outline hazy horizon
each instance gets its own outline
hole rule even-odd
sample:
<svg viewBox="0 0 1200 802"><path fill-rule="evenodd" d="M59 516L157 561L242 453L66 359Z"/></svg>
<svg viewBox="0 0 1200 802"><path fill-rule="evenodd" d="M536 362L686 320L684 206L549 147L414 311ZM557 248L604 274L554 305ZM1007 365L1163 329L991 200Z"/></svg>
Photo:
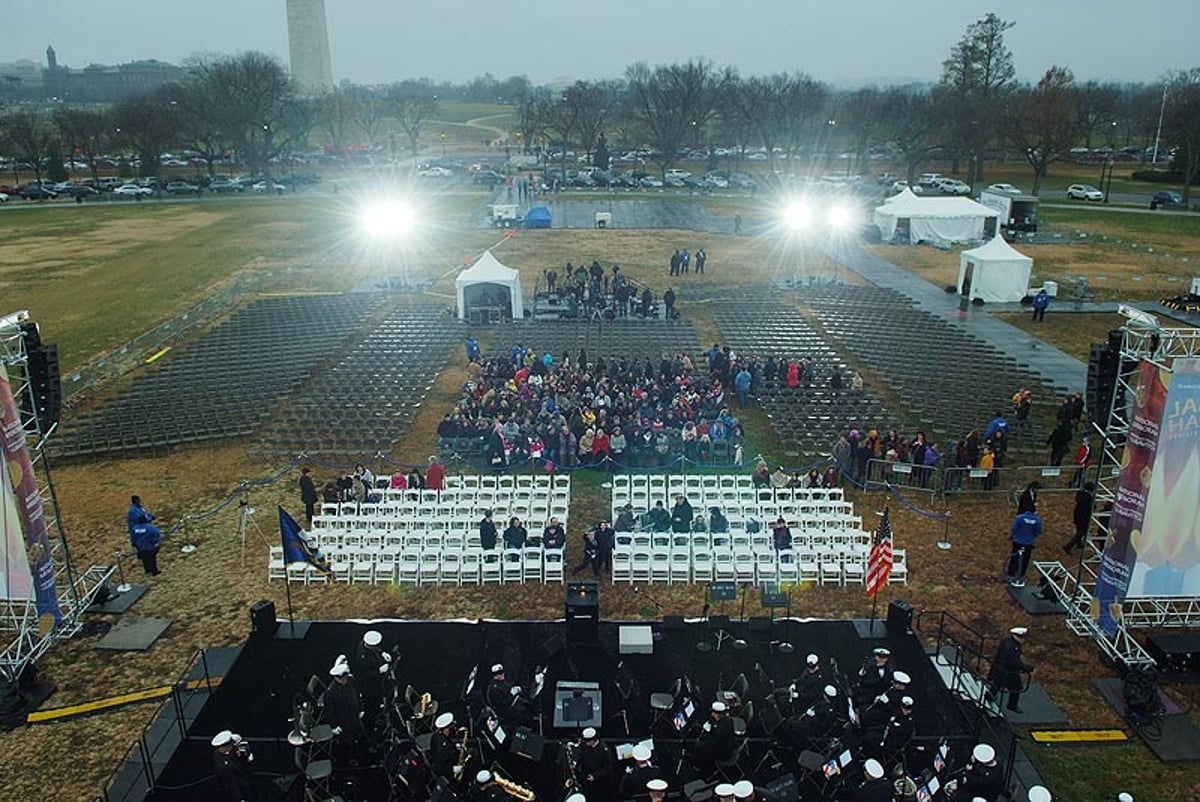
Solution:
<svg viewBox="0 0 1200 802"><path fill-rule="evenodd" d="M335 82L375 84L422 77L459 83L489 72L498 79L525 74L536 84L578 79L617 78L633 62L666 63L701 56L749 75L798 70L838 87L937 82L943 61L969 24L993 10L1017 25L1005 35L1020 79L1034 82L1050 65L1068 66L1080 81L1154 82L1168 71L1196 66L1192 36L1200 9L1165 0L1149 0L1135 7L1109 0L1042 2L1014 0L1000 7L971 0L924 0L918 10L876 0L824 5L751 3L733 7L717 0L694 0L686 6L616 0L600 5L526 2L521 12L463 0L421 4L409 8L384 0L327 0L326 9ZM8 17L20 46L5 46L0 61L32 60L44 65L46 45L54 45L59 63L80 69L90 63L115 64L144 58L179 63L192 54L262 50L288 63L285 0L209 0L202 9L179 0L116 0L90 5L82 16L78 0L11 0Z"/></svg>

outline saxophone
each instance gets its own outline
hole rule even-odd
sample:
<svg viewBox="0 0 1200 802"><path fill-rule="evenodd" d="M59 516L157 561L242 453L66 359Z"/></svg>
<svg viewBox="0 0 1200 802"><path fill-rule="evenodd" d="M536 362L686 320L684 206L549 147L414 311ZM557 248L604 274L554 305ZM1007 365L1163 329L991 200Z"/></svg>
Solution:
<svg viewBox="0 0 1200 802"><path fill-rule="evenodd" d="M468 747L469 727L462 727L462 738L459 747L454 774L460 781L465 777L465 768L469 759Z"/></svg>
<svg viewBox="0 0 1200 802"><path fill-rule="evenodd" d="M497 774L493 773L493 780L506 794L519 802L533 802L536 796L533 790L510 780L501 777Z"/></svg>
<svg viewBox="0 0 1200 802"><path fill-rule="evenodd" d="M578 767L578 750L581 746L581 742L566 741L563 745L566 775L564 784L569 794L580 790L580 785L577 771Z"/></svg>
<svg viewBox="0 0 1200 802"><path fill-rule="evenodd" d="M416 713L416 718L423 719L427 717L432 704L432 698L431 693L428 692L421 695L418 705L418 709Z"/></svg>

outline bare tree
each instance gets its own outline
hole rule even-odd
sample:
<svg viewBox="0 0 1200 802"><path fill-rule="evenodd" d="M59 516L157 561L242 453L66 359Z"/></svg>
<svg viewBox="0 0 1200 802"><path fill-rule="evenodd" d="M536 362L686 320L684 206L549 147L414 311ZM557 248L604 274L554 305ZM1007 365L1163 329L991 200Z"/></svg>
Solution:
<svg viewBox="0 0 1200 802"><path fill-rule="evenodd" d="M656 160L663 174L676 162L678 150L694 137L694 130L702 130L715 112L723 83L728 75L719 74L707 60L699 59L680 64L660 65L653 69L640 62L628 67L626 72L633 112L644 127L651 145L656 151Z"/></svg>
<svg viewBox="0 0 1200 802"><path fill-rule="evenodd" d="M1077 88L1077 116L1084 145L1090 150L1093 146L1093 139L1099 132L1113 127L1118 115L1118 100L1122 92L1118 85L1109 83L1103 84L1094 81L1090 81Z"/></svg>
<svg viewBox="0 0 1200 802"><path fill-rule="evenodd" d="M1050 164L1064 157L1078 140L1080 130L1078 112L1078 94L1073 75L1069 69L1056 66L1050 68L1033 88L1013 94L1010 117L1010 138L1015 147L1022 152L1034 171L1033 194L1037 194Z"/></svg>
<svg viewBox="0 0 1200 802"><path fill-rule="evenodd" d="M172 103L171 88L165 87L149 94L124 100L114 107L113 114L118 140L128 143L139 155L142 176L157 176L160 155L176 142L180 133L180 123L178 106Z"/></svg>
<svg viewBox="0 0 1200 802"><path fill-rule="evenodd" d="M1187 71L1176 72L1168 76L1167 83L1168 97L1163 129L1168 132L1178 146L1178 151L1175 160L1176 169L1180 172L1183 183L1183 195L1185 203L1190 201L1192 185L1200 171L1200 68L1193 68Z"/></svg>
<svg viewBox="0 0 1200 802"><path fill-rule="evenodd" d="M944 108L949 114L948 125L955 151L956 164L959 155L965 155L971 160L967 183L976 184L982 180L985 148L995 138L1003 112L1005 96L1012 90L1015 71L1011 54L1004 42L1004 34L1016 24L1003 20L993 13L988 13L984 18L969 25L964 35L952 50L949 58L943 62L943 72L940 87L947 99Z"/></svg>
<svg viewBox="0 0 1200 802"><path fill-rule="evenodd" d="M47 167L48 155L55 144L55 131L52 122L40 109L22 109L11 115L6 122L7 138L17 153L34 168L35 178L40 186L42 179L43 169Z"/></svg>
<svg viewBox="0 0 1200 802"><path fill-rule="evenodd" d="M385 96L387 115L396 121L407 137L411 155L414 159L418 156L420 135L423 125L440 109L440 104L434 93L432 82L427 80L420 81L407 81L395 84L388 88Z"/></svg>
<svg viewBox="0 0 1200 802"><path fill-rule="evenodd" d="M363 89L355 93L353 107L353 118L366 142L369 146L374 147L379 143L383 125L388 116L389 104L379 91L369 89Z"/></svg>
<svg viewBox="0 0 1200 802"><path fill-rule="evenodd" d="M573 126L572 133L590 161L600 134L604 133L612 117L621 93L620 83L609 81L578 81L565 91L562 102L572 108Z"/></svg>
<svg viewBox="0 0 1200 802"><path fill-rule="evenodd" d="M547 123L546 116L551 100L551 95L548 89L541 87L534 87L527 84L519 90L516 100L518 123L517 128L526 149L536 149L536 143L545 136Z"/></svg>
<svg viewBox="0 0 1200 802"><path fill-rule="evenodd" d="M883 100L886 139L900 154L906 169L906 177L909 184L914 186L917 170L942 147L944 114L938 112L934 97L930 92L922 90L913 91L897 88L888 91Z"/></svg>
<svg viewBox="0 0 1200 802"><path fill-rule="evenodd" d="M877 86L868 86L843 95L840 99L840 112L842 127L847 133L850 150L854 157L855 168L861 170L862 165L869 163L871 147L877 143L885 124L884 111L884 95Z"/></svg>
<svg viewBox="0 0 1200 802"><path fill-rule="evenodd" d="M335 152L340 153L349 142L350 129L353 124L355 100L344 89L322 94L317 100L317 109L320 125L326 133L327 140Z"/></svg>
<svg viewBox="0 0 1200 802"><path fill-rule="evenodd" d="M74 153L81 155L87 161L93 180L99 179L95 160L111 139L112 125L111 114L106 110L67 107L56 110L54 117L62 139Z"/></svg>

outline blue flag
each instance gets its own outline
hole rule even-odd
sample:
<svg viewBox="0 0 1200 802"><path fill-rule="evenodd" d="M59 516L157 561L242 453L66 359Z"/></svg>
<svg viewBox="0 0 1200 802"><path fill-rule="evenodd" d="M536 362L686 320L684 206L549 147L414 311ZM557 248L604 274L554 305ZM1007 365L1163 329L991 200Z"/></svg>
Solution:
<svg viewBox="0 0 1200 802"><path fill-rule="evenodd" d="M322 571L328 573L330 569L327 561L306 537L297 521L280 506L279 515L284 561L285 565L301 562L308 563Z"/></svg>

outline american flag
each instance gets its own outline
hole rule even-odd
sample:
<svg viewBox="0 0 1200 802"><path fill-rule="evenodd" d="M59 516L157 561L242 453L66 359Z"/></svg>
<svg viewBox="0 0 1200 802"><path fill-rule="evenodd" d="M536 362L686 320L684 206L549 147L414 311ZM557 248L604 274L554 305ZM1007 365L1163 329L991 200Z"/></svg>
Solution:
<svg viewBox="0 0 1200 802"><path fill-rule="evenodd" d="M893 554L892 533L889 516L889 510L886 506L874 535L872 544L867 563L866 590L868 598L873 597L880 589L886 585L893 565Z"/></svg>

